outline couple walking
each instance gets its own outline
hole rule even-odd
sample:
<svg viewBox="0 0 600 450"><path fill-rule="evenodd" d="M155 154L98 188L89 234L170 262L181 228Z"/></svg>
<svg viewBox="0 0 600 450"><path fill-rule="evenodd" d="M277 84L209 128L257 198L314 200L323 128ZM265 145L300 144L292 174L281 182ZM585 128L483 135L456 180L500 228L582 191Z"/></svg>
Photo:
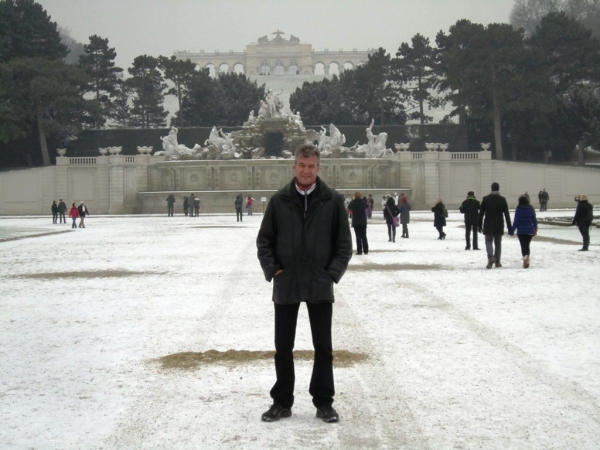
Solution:
<svg viewBox="0 0 600 450"><path fill-rule="evenodd" d="M409 238L408 225L410 222L410 216L411 206L406 196L402 195L400 202L400 205L396 205L393 197L389 197L386 202L385 206L383 210L384 218L386 221L388 232L388 242L395 242L396 234L396 229L402 223L402 238Z"/></svg>

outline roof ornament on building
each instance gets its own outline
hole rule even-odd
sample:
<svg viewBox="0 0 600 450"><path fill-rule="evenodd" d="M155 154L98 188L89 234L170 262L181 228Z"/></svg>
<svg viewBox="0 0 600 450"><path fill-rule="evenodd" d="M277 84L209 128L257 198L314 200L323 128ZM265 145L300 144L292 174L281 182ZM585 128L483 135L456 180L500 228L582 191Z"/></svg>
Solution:
<svg viewBox="0 0 600 450"><path fill-rule="evenodd" d="M300 39L294 35L290 35L290 39L286 39L281 36L286 33L278 29L278 30L270 34L276 35L273 39L269 40L267 35L258 38L258 44L275 44L296 43L300 43Z"/></svg>

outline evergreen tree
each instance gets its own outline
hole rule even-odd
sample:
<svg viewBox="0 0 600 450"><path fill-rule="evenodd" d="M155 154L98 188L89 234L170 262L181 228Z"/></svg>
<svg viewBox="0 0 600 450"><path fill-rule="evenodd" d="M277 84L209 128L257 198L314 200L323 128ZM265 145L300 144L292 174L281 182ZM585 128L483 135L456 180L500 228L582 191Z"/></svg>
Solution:
<svg viewBox="0 0 600 450"><path fill-rule="evenodd" d="M51 60L39 58L16 58L5 64L0 65L0 106L0 137L5 141L21 138L29 135L32 122L37 126L44 165L50 165L50 160L46 137L50 134L73 135L81 125L80 118L85 106L82 93L87 79L85 73L76 67L67 65L59 60Z"/></svg>
<svg viewBox="0 0 600 450"><path fill-rule="evenodd" d="M14 58L27 57L31 58L42 57L53 59L61 59L66 57L68 52L67 46L63 44L55 22L51 22L50 17L41 5L32 0L0 0L0 62L7 62Z"/></svg>
<svg viewBox="0 0 600 450"><path fill-rule="evenodd" d="M112 103L111 99L115 94L119 80L118 76L123 72L123 69L116 67L114 61L117 55L115 49L109 47L108 40L95 35L89 37L89 44L84 45L85 54L79 57L79 65L89 77L89 82L86 91L94 94L94 113L92 118L95 128L101 128L105 123L110 114Z"/></svg>
<svg viewBox="0 0 600 450"><path fill-rule="evenodd" d="M180 127L187 126L184 113L182 110L182 99L189 89L192 80L196 74L196 64L189 60L182 60L173 55L169 58L162 56L159 57L159 64L164 73L165 78L173 82L174 86L166 92L167 95L173 95L177 96L179 109L177 119L172 121L172 124Z"/></svg>
<svg viewBox="0 0 600 450"><path fill-rule="evenodd" d="M439 83L439 79L436 72L438 64L437 59L437 51L430 46L429 39L417 33L412 39L412 47L406 43L402 43L396 55L398 58L396 61L397 72L398 79L406 86L403 90L405 99L411 109L416 109L418 110L408 115L409 119L414 120L419 120L422 125L429 122L434 118L427 116L424 108L426 103L435 107L439 105L439 98L432 95L432 92Z"/></svg>
<svg viewBox="0 0 600 450"><path fill-rule="evenodd" d="M114 93L114 97L111 103L111 108L109 116L113 122L112 126L115 128L126 128L129 126L130 122L131 109L129 105L130 91L125 82L120 79Z"/></svg>
<svg viewBox="0 0 600 450"><path fill-rule="evenodd" d="M135 127L148 128L159 128L165 126L165 120L168 112L164 110L163 104L164 98L164 92L167 86L158 67L158 59L147 55L135 57L132 67L127 70L132 77L125 81L126 86L131 89L133 96L133 107L131 110L131 115L130 124Z"/></svg>

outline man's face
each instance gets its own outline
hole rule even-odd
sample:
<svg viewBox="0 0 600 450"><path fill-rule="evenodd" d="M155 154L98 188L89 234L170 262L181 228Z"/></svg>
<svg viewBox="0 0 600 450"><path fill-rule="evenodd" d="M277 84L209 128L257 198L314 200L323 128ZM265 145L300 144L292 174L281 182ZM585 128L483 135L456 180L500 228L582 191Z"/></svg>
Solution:
<svg viewBox="0 0 600 450"><path fill-rule="evenodd" d="M307 188L316 182L317 176L320 168L319 163L318 156L314 155L310 157L299 156L296 160L294 166L294 171L297 182L301 187Z"/></svg>

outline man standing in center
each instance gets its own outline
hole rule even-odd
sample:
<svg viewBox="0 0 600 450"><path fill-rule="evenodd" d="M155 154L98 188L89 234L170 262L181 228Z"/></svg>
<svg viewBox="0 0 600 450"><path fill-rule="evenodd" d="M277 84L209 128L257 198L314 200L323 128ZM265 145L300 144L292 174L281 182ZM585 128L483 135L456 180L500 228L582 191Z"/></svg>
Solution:
<svg viewBox="0 0 600 450"><path fill-rule="evenodd" d="M345 272L352 255L351 235L343 196L327 186L318 176L320 165L320 152L315 146L309 144L301 146L296 152L294 167L295 178L271 198L264 215L257 239L258 257L267 282L273 280L273 295L275 322L275 358L276 381L270 392L273 402L269 410L262 414L261 420L269 422L292 416L295 378L293 352L297 320L300 303L305 301L308 312L315 355L312 375L309 390L317 410L316 417L328 422L337 422L340 416L332 406L334 396L333 357L331 329L332 324L333 284L339 282Z"/></svg>
<svg viewBox="0 0 600 450"><path fill-rule="evenodd" d="M484 234L488 259L487 269L491 269L495 263L495 267L502 267L501 260L501 247L502 237L504 233L504 218L506 222L507 230L511 228L511 220L506 199L500 195L498 182L494 182L491 186L491 193L483 198L480 206L479 223L479 232Z"/></svg>

